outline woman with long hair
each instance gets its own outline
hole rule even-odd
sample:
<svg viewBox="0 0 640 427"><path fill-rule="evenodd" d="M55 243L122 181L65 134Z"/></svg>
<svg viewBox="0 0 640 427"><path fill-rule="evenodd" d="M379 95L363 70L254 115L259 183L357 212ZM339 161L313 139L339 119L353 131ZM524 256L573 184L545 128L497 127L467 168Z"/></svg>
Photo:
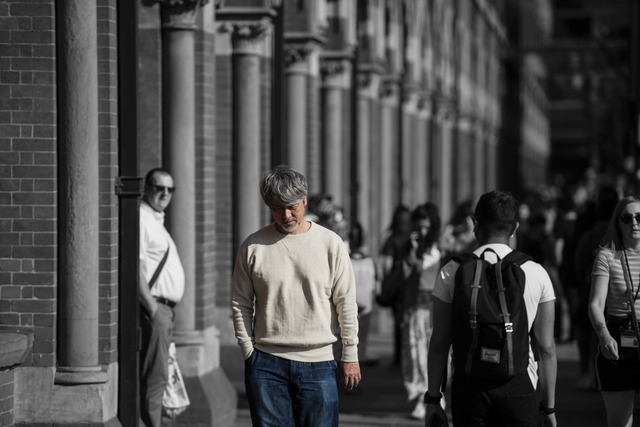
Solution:
<svg viewBox="0 0 640 427"><path fill-rule="evenodd" d="M390 226L386 237L380 251L380 258L379 267L381 270L379 275L383 280L391 275L395 276L392 271L405 259L410 248L410 235L412 230L411 211L407 206L400 204L395 208ZM402 300L403 292L399 291L393 302L390 305L393 311L394 327L393 331L394 335L393 365L399 365L401 361L401 346ZM402 283L397 286L402 289Z"/></svg>
<svg viewBox="0 0 640 427"><path fill-rule="evenodd" d="M640 293L640 197L628 196L618 202L612 215L600 249L597 254L593 265L589 309L589 317L599 340L598 353L596 357L597 382L604 401L609 427L624 427L633 425L634 398L636 393L640 388L640 357L638 321L640 314L640 304L638 300Z"/></svg>
<svg viewBox="0 0 640 427"><path fill-rule="evenodd" d="M414 406L411 416L418 419L424 419L426 412L426 406L422 398L428 389L427 366L428 347L432 331L432 301L431 294L434 288L436 277L439 270L441 255L438 245L440 234L440 218L437 206L429 202L418 206L412 212L413 231L410 236L411 247L404 260L405 276L405 281L402 316L402 361L403 383L407 392L408 399Z"/></svg>

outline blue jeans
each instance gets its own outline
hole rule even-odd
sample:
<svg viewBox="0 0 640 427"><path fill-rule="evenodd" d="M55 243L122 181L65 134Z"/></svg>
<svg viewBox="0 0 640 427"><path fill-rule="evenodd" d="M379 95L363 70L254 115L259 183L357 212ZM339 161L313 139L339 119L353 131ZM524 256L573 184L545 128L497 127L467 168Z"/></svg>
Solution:
<svg viewBox="0 0 640 427"><path fill-rule="evenodd" d="M335 372L337 365L334 360L310 363L287 360L254 349L253 353L245 362L245 385L253 426L266 427L337 427L339 415L338 402L338 392Z"/></svg>

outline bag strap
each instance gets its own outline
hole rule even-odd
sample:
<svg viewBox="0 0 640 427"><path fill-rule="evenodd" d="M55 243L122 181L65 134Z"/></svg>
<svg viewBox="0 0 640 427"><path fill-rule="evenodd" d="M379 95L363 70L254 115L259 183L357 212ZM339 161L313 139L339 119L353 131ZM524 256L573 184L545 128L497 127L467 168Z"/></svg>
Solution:
<svg viewBox="0 0 640 427"><path fill-rule="evenodd" d="M500 306L504 323L506 334L508 354L508 373L511 377L514 373L513 348L513 341L512 337L513 331L513 324L511 321L506 302L505 291L502 274L502 259L495 264L496 280Z"/></svg>
<svg viewBox="0 0 640 427"><path fill-rule="evenodd" d="M156 269L154 273L149 282L149 288L151 289L155 283L159 276L167 260L169 252L170 247L169 245L164 255Z"/></svg>
<svg viewBox="0 0 640 427"><path fill-rule="evenodd" d="M507 260L511 262L519 267L526 262L532 259L530 256L522 252L517 250L513 250L508 254L504 257L504 260Z"/></svg>
<svg viewBox="0 0 640 427"><path fill-rule="evenodd" d="M635 306L635 298L633 294L633 287L631 273L629 264L625 249L623 247L624 259L624 263L623 274L627 290L626 294L627 294L630 310L630 312L633 328L636 337L640 342L640 330L636 313ZM636 348L638 354L640 357L640 348Z"/></svg>
<svg viewBox="0 0 640 427"><path fill-rule="evenodd" d="M469 316L470 327L473 334L471 343L467 355L465 370L467 373L471 372L471 368L473 355L477 346L479 334L479 330L477 327L477 301L480 288L481 288L480 283L484 262L482 259L476 259L475 267L474 280L472 286Z"/></svg>

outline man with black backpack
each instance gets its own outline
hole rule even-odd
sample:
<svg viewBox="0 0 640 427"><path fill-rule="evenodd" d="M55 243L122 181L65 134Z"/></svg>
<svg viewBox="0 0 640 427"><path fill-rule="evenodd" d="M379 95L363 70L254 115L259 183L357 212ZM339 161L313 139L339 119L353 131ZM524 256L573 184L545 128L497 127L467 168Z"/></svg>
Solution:
<svg viewBox="0 0 640 427"><path fill-rule="evenodd" d="M427 426L434 418L447 419L440 402L446 381L449 350L452 346L453 376L451 390L451 409L454 426L537 426L539 417L549 426L556 426L555 409L555 390L557 367L554 337L555 297L551 280L542 266L534 262L526 255L510 248L509 243L518 226L519 203L510 193L494 191L482 195L475 208L474 231L480 247L472 253L456 257L443 266L437 278L433 295L434 324L428 356L428 370L429 390L424 397L427 407ZM536 388L539 384L542 400L537 404Z"/></svg>

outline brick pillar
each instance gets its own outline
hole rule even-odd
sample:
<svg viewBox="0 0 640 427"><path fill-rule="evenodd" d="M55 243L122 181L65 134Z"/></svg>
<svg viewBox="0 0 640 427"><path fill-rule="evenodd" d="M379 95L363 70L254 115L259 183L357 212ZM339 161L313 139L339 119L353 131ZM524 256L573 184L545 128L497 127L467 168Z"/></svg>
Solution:
<svg viewBox="0 0 640 427"><path fill-rule="evenodd" d="M98 236L99 226L98 93L97 38L96 32L97 10L96 1L82 1L62 0L57 2L58 41L59 153L59 202L60 206L59 237L59 306L58 354L59 360L55 380L57 384L90 384L107 382L108 376L98 365L98 328L99 240Z"/></svg>

